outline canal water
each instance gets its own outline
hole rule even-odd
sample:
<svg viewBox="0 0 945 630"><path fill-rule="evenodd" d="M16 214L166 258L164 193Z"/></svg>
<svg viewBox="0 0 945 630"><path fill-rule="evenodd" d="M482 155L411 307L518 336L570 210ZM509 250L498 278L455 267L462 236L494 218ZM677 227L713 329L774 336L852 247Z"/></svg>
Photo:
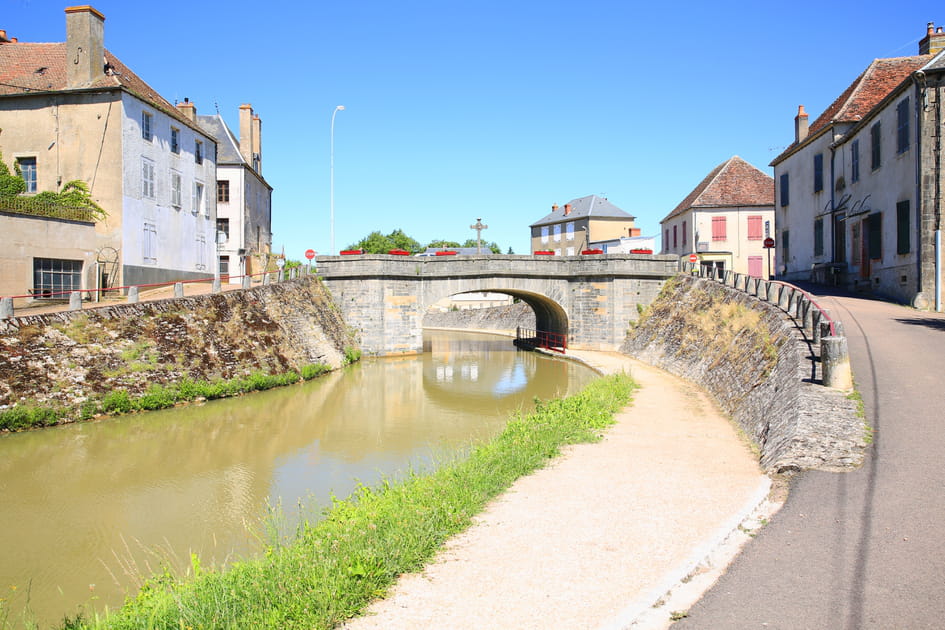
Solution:
<svg viewBox="0 0 945 630"><path fill-rule="evenodd" d="M595 376L587 367L514 348L508 338L467 333L430 331L424 337L424 354L408 357L368 360L304 384L208 403L0 437L0 620L17 626L26 609L44 628L83 606L86 610L117 606L149 576L167 570L184 574L196 553L203 567L216 567L254 553L271 542L290 540L300 519L316 520L333 496L345 497L360 483L368 485L460 455L473 443L496 434L512 412L532 409L535 398L550 399L578 391Z"/></svg>

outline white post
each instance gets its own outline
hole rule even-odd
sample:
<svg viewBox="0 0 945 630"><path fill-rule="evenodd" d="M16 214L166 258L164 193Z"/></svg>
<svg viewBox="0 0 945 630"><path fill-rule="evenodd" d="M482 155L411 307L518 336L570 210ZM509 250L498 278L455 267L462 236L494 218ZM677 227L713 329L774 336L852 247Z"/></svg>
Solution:
<svg viewBox="0 0 945 630"><path fill-rule="evenodd" d="M335 255L334 234L334 179L333 175L334 153L333 149L334 141L334 127L335 117L338 111L342 111L346 108L339 104L334 110L331 117L330 138L330 250L329 255Z"/></svg>

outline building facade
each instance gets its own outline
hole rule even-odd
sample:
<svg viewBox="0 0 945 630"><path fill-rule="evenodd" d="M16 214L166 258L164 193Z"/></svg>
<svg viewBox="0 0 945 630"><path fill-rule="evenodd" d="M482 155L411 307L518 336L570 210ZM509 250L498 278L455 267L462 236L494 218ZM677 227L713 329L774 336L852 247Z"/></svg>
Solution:
<svg viewBox="0 0 945 630"><path fill-rule="evenodd" d="M600 196L591 195L570 201L562 207L553 204L552 212L530 226L531 234L531 252L542 251L550 251L557 255L571 256L580 254L582 250L589 249L594 242L615 240L624 237L640 237L640 229L635 227L635 218Z"/></svg>
<svg viewBox="0 0 945 630"><path fill-rule="evenodd" d="M212 254L217 208L212 192L216 187L215 141L104 48L104 16L90 6L66 8L67 41L59 43L24 43L0 33L0 151L7 166L19 170L27 181L26 197L45 191L59 191L65 183L78 179L88 186L91 198L104 210L105 217L87 221L71 221L50 216L0 211L0 225L10 246L0 251L0 294L48 296L51 288L91 289L214 276L216 264Z"/></svg>
<svg viewBox="0 0 945 630"><path fill-rule="evenodd" d="M661 253L682 256L697 255L701 265L724 271L729 270L757 277L768 277L772 274L770 249L764 247L765 241L773 232L774 208L774 188L772 178L736 155L714 168L687 197L661 221L662 243Z"/></svg>
<svg viewBox="0 0 945 630"><path fill-rule="evenodd" d="M272 188L262 176L261 120L249 104L241 105L239 111L240 136L236 137L219 114L198 117L192 103L177 105L186 115L195 115L197 123L215 138L218 146L216 194L217 214L216 225L218 233L217 250L221 275L234 283L239 282L238 276L266 271L272 253L271 210Z"/></svg>
<svg viewBox="0 0 945 630"><path fill-rule="evenodd" d="M777 239L779 244L778 269L780 277L830 283L912 304L920 308L941 308L942 259L940 243L943 182L940 139L945 128L942 98L945 92L945 32L930 23L917 56L877 59L810 125L802 105L795 119L795 142L771 163L775 170Z"/></svg>

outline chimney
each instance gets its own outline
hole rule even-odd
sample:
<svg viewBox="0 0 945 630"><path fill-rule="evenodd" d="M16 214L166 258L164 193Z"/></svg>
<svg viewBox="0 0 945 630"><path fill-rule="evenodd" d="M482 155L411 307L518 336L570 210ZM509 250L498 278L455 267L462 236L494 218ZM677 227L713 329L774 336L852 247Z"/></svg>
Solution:
<svg viewBox="0 0 945 630"><path fill-rule="evenodd" d="M553 204L551 208L552 208L552 212L556 212L559 206L555 203L556 204Z"/></svg>
<svg viewBox="0 0 945 630"><path fill-rule="evenodd" d="M945 49L945 32L941 26L936 29L933 22L928 22L927 27L927 34L919 43L919 55L935 54L944 49Z"/></svg>
<svg viewBox="0 0 945 630"><path fill-rule="evenodd" d="M9 43L10 39L7 39L7 34L5 30L0 30L0 44L5 43Z"/></svg>
<svg viewBox="0 0 945 630"><path fill-rule="evenodd" d="M67 85L71 88L88 87L96 80L104 76L104 24L105 16L90 6L85 5L66 8L67 56Z"/></svg>
<svg viewBox="0 0 945 630"><path fill-rule="evenodd" d="M795 118L795 143L799 143L806 139L808 132L808 115L805 111L803 105L799 105L797 116Z"/></svg>
<svg viewBox="0 0 945 630"><path fill-rule="evenodd" d="M566 216L570 215L571 211L571 205L569 204L565 204L564 209L564 215Z"/></svg>
<svg viewBox="0 0 945 630"><path fill-rule="evenodd" d="M253 138L252 149L255 161L254 170L261 175L261 120L258 115L254 115L252 119L252 140Z"/></svg>
<svg viewBox="0 0 945 630"><path fill-rule="evenodd" d="M246 163L253 166L253 148L254 144L252 119L253 115L252 105L248 104L242 104L239 108L239 149L242 156Z"/></svg>
<svg viewBox="0 0 945 630"><path fill-rule="evenodd" d="M184 102L176 104L176 107L181 114L191 122L196 123L197 121L197 111L195 105L189 101L189 98L185 97Z"/></svg>

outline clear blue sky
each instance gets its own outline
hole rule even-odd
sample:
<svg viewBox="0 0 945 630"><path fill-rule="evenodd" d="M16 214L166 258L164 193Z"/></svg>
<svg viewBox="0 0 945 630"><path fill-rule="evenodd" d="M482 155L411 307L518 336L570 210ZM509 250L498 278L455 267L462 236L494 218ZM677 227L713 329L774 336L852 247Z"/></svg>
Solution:
<svg viewBox="0 0 945 630"><path fill-rule="evenodd" d="M658 235L660 222L713 167L735 154L770 174L769 162L793 140L793 118L802 103L814 120L875 57L915 55L928 21L945 24L945 6L930 2L835 1L831 3L657 2L641 8L631 1L359 0L344 2L140 2L97 0L91 4L105 15L105 46L171 102L188 97L203 114L218 108L237 133L238 105L251 102L263 122L263 174L273 187L273 248L299 260L306 248L329 252L329 129L334 106L345 105L335 124L335 245L338 250L376 229L386 233L398 228L425 244L434 238L463 241L476 235L469 227L479 216L489 227L482 236L518 253L529 252L529 225L549 212L551 204L599 193L636 218L645 235ZM65 41L65 2L49 0L2 0L0 27L22 41Z"/></svg>

